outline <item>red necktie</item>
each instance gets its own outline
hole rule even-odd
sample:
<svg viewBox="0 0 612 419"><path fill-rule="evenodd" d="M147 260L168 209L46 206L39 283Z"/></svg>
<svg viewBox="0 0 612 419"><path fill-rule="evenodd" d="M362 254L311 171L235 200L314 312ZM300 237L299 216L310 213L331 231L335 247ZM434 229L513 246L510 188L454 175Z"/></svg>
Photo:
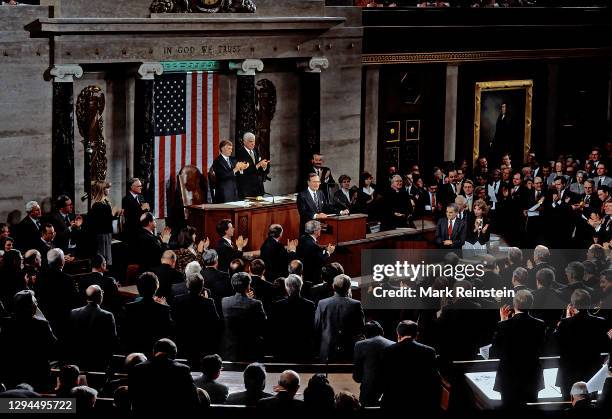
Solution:
<svg viewBox="0 0 612 419"><path fill-rule="evenodd" d="M451 239L452 233L452 221L449 221L448 226L448 233L449 239Z"/></svg>
<svg viewBox="0 0 612 419"><path fill-rule="evenodd" d="M432 212L435 208L436 204L436 200L435 193L432 193L431 198L431 202Z"/></svg>

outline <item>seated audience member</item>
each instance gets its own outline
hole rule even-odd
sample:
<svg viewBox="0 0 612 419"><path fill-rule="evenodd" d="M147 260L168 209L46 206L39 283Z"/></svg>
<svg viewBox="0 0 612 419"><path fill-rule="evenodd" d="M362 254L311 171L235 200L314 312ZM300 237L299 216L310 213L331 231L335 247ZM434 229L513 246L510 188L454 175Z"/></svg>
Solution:
<svg viewBox="0 0 612 419"><path fill-rule="evenodd" d="M364 320L364 313L360 301L350 298L351 278L343 274L334 278L333 286L335 294L331 297L319 301L315 316L315 329L320 339L319 358L320 362L326 362L349 361L353 359L353 351L355 343L363 334Z"/></svg>
<svg viewBox="0 0 612 419"><path fill-rule="evenodd" d="M528 288L534 289L536 285L536 273L542 269L547 268L551 270L553 274L553 281L551 282L551 286L555 291L559 291L563 286L558 282L554 279L558 278L556 269L550 262L551 257L550 250L545 246L541 245L537 245L534 249L533 254L533 268L529 269L529 275Z"/></svg>
<svg viewBox="0 0 612 419"><path fill-rule="evenodd" d="M390 187L383 196L382 206L384 210L382 225L382 229L387 230L394 229L400 227L414 227L411 218L414 209L410 199L410 196L403 187L403 181L400 175L393 175Z"/></svg>
<svg viewBox="0 0 612 419"><path fill-rule="evenodd" d="M201 388L207 392L210 398L210 402L213 404L224 404L228 396L229 388L225 385L215 380L219 378L222 368L222 360L220 356L216 354L204 356L201 362L202 375L194 380L196 387Z"/></svg>
<svg viewBox="0 0 612 419"><path fill-rule="evenodd" d="M172 306L174 298L180 295L188 293L187 280L177 283L173 284L171 288L171 295L166 299L166 303ZM186 278L193 274L198 273L203 273L202 268L199 262L194 261L188 263L184 271L185 278ZM210 290L204 288L203 292L207 297L211 295Z"/></svg>
<svg viewBox="0 0 612 419"><path fill-rule="evenodd" d="M467 231L465 223L457 218L458 211L457 206L455 203L447 205L446 210L446 217L438 220L435 239L438 246L442 249L459 249L464 245Z"/></svg>
<svg viewBox="0 0 612 419"><path fill-rule="evenodd" d="M569 303L572 295L578 289L586 291L591 295L593 294L593 289L589 288L583 281L584 273L584 267L582 263L577 261L573 261L566 266L565 271L567 281L567 285L560 290L560 297L564 302Z"/></svg>
<svg viewBox="0 0 612 419"><path fill-rule="evenodd" d="M284 281L287 297L275 302L271 306L270 316L271 326L275 342L273 346L276 359L280 361L301 362L311 361L313 353L315 304L300 295L303 283L299 275L291 274Z"/></svg>
<svg viewBox="0 0 612 419"><path fill-rule="evenodd" d="M538 271L535 276L537 289L532 292L534 299L533 310L529 310L533 316L544 321L548 327L554 329L561 318L562 313L567 304L561 300L558 292L553 288L554 276L554 272L548 268L543 268ZM557 283L558 287L562 285Z"/></svg>
<svg viewBox="0 0 612 419"><path fill-rule="evenodd" d="M39 392L45 392L52 389L50 366L50 360L56 357L56 344L57 340L47 321L36 316L37 304L33 291L25 290L17 293L14 297L13 307L14 311L11 318L0 331L0 341L5 342L0 347L0 381L7 385L7 388L12 388L19 383L26 382L30 384ZM5 343L10 341L10 345Z"/></svg>
<svg viewBox="0 0 612 419"><path fill-rule="evenodd" d="M21 252L16 249L11 249L3 255L0 265L0 302L10 313L14 295L18 292L29 288L26 280L23 263L23 258Z"/></svg>
<svg viewBox="0 0 612 419"><path fill-rule="evenodd" d="M221 271L227 272L231 261L238 258L242 258L243 252L243 248L247 246L248 240L240 236L236 240L235 246L232 240L234 233L234 227L230 219L223 219L217 223L216 230L221 238L217 242L214 249L218 255L218 269Z"/></svg>
<svg viewBox="0 0 612 419"><path fill-rule="evenodd" d="M141 300L126 304L126 314L125 323L123 327L123 341L128 351L133 352L137 352L150 353L150 350L155 342L162 338L171 336L173 327L169 306L155 301L154 297L159 285L157 277L152 272L145 272L138 277L137 282L137 287Z"/></svg>
<svg viewBox="0 0 612 419"><path fill-rule="evenodd" d="M162 413L167 414L175 414L183 412L192 412L198 407L199 403L196 387L191 376L189 367L174 360L177 353L177 346L169 339L160 339L153 345L153 358L135 366L129 373L129 391L133 412L137 414L146 414L157 416Z"/></svg>
<svg viewBox="0 0 612 419"><path fill-rule="evenodd" d="M340 274L344 274L344 270L341 264L337 262L331 262L322 267L321 272L321 278L323 282L314 286L310 289L309 296L316 306L320 300L334 296L333 282L334 278Z"/></svg>
<svg viewBox="0 0 612 419"><path fill-rule="evenodd" d="M120 372L129 376L131 369L147 360L147 357L142 353L138 353L134 352L136 353L131 353L126 356L123 363L123 368ZM116 390L121 387L128 385L128 378L125 376L120 376L117 378L110 380L104 385L102 393L106 396L113 395Z"/></svg>
<svg viewBox="0 0 612 419"><path fill-rule="evenodd" d="M83 220L82 216L74 214L74 206L71 198L65 195L61 195L56 199L55 204L56 210L47 217L47 221L52 224L56 232L55 243L60 248L66 253L75 254L77 250L77 246L81 244L82 230Z"/></svg>
<svg viewBox="0 0 612 419"><path fill-rule="evenodd" d="M325 248L321 248L317 242L321 234L321 223L317 221L311 220L306 223L304 228L305 234L300 237L297 249L297 255L304 265L304 273L303 277L304 281L308 281L317 284L321 282L321 268L326 262L335 250L335 245L330 243Z"/></svg>
<svg viewBox="0 0 612 419"><path fill-rule="evenodd" d="M202 272L204 279L204 286L209 289L216 306L217 312L222 316L222 310L221 301L224 297L228 297L234 295L234 292L232 288L230 278L227 272L220 271L218 268L218 263L219 261L217 252L214 249L205 251L202 258L204 265Z"/></svg>
<svg viewBox="0 0 612 419"><path fill-rule="evenodd" d="M228 274L231 278L235 273L242 272L246 272L246 266L245 262L241 259L239 258L235 258L237 259L234 259L230 262L228 270Z"/></svg>
<svg viewBox="0 0 612 419"><path fill-rule="evenodd" d="M73 388L70 392L70 397L75 399L75 407L77 412L79 412L79 415L88 414L92 414L96 403L98 394L97 390L87 386L84 385Z"/></svg>
<svg viewBox="0 0 612 419"><path fill-rule="evenodd" d="M129 389L127 385L125 385L117 388L113 393L113 401L114 413L119 415L121 417L125 417L130 416L132 411L131 402L129 396Z"/></svg>
<svg viewBox="0 0 612 419"><path fill-rule="evenodd" d="M529 402L535 402L538 398L538 393L544 386L543 370L539 358L541 354L545 333L545 323L541 320L534 318L526 312L533 306L533 297L530 291L522 290L515 294L513 301L514 315L511 316L512 311L509 306L505 306L500 309L501 320L498 324L491 349L491 355L499 358L499 362L493 390L501 392L502 404L508 408L514 408L523 406Z"/></svg>
<svg viewBox="0 0 612 419"><path fill-rule="evenodd" d="M57 378L57 385L54 392L57 397L63 397L67 398L71 397L70 393L72 389L80 385L79 379L80 375L80 370L78 366L74 365L62 365L59 370L59 374Z"/></svg>
<svg viewBox="0 0 612 419"><path fill-rule="evenodd" d="M167 248L167 245L170 239L170 235L171 231L169 227L164 228L162 235L158 237L156 231L155 219L152 213L146 211L140 218L140 223L141 227L137 237L137 248L135 249L137 254L137 260L139 264L141 272L146 272L159 265L162 255Z"/></svg>
<svg viewBox="0 0 612 419"><path fill-rule="evenodd" d="M279 224L271 224L268 230L268 236L262 245L260 251L260 258L264 261L266 268L266 274L269 280L273 281L280 277L287 277L287 267L290 261L294 259L298 241L297 239L291 239L287 240L287 248L282 243L284 228Z"/></svg>
<svg viewBox="0 0 612 419"><path fill-rule="evenodd" d="M324 374L314 374L309 380L308 385L304 391L304 407L307 411L318 414L332 413L335 407L334 397L335 393L327 378Z"/></svg>
<svg viewBox="0 0 612 419"><path fill-rule="evenodd" d="M117 346L117 336L115 319L112 313L100 308L103 298L103 290L97 285L92 285L86 289L86 298L87 304L83 307L71 311L68 332L68 347L72 353L71 359L82 368L87 371L106 371L112 358L113 352Z"/></svg>
<svg viewBox="0 0 612 419"><path fill-rule="evenodd" d="M278 298L279 291L274 283L268 281L267 271L267 267L262 259L253 259L250 264L251 287L254 292L254 297L262 302L266 311L269 309L272 302Z"/></svg>
<svg viewBox="0 0 612 419"><path fill-rule="evenodd" d="M587 385L587 383L583 381L579 381L574 383L571 387L570 393L571 399L572 410L588 410L595 409L591 402L590 395Z"/></svg>
<svg viewBox="0 0 612 419"><path fill-rule="evenodd" d="M365 324L365 335L366 339L355 343L353 365L353 379L360 384L360 401L363 406L377 406L382 392L382 356L386 347L391 346L394 342L385 338L383 329L377 321L370 321Z"/></svg>
<svg viewBox="0 0 612 419"><path fill-rule="evenodd" d="M396 331L398 342L385 348L382 355L382 394L381 405L383 409L392 411L404 406L410 406L423 413L434 415L439 411L441 382L436 361L436 351L430 347L417 342L418 324L409 320L404 320L398 324Z"/></svg>
<svg viewBox="0 0 612 419"><path fill-rule="evenodd" d="M106 310L112 312L115 316L123 310L122 305L122 300L119 294L118 284L114 277L108 276L107 264L104 256L97 254L91 258L92 272L90 273L78 276L78 280L77 284L79 289L79 293L82 300L85 300L85 294L87 289L93 285L97 285L102 289L104 296L101 307Z"/></svg>
<svg viewBox="0 0 612 419"><path fill-rule="evenodd" d="M273 397L273 395L264 391L266 384L266 374L265 365L257 363L252 363L245 368L243 375L245 391L238 392L229 394L225 403L227 405L235 405L256 406L259 400L264 398Z"/></svg>
<svg viewBox="0 0 612 419"><path fill-rule="evenodd" d="M193 362L200 360L203 355L214 353L217 349L220 327L218 314L213 300L203 295L203 278L200 273L193 273L187 276L187 293L174 297L172 304L172 317L175 323L177 342L180 354Z"/></svg>
<svg viewBox="0 0 612 419"><path fill-rule="evenodd" d="M1 237L0 240L0 255L1 257L4 253L9 251L13 249L14 245L14 240L12 237L6 236L8 237Z"/></svg>
<svg viewBox="0 0 612 419"><path fill-rule="evenodd" d="M77 288L72 277L63 272L65 262L63 250L57 248L53 248L47 253L48 269L39 275L36 285L36 293L40 306L41 311L49 321L54 332L61 340L65 335L66 328L70 317L71 310L79 305L79 298Z"/></svg>
<svg viewBox="0 0 612 419"><path fill-rule="evenodd" d="M304 402L294 398L300 386L300 377L295 371L289 370L285 370L279 377L278 385L274 387L274 391L278 394L274 396L260 399L256 408L264 410L287 411L299 411L303 408Z"/></svg>
<svg viewBox="0 0 612 419"><path fill-rule="evenodd" d="M586 291L578 288L572 294L570 303L566 311L566 317L559 322L554 334L558 345L560 358L556 384L560 387L565 400L569 399L571 387L576 381L588 381L601 367L600 353L610 351L610 340L607 334L608 329L606 320L592 315L587 311L592 308L590 294Z"/></svg>
<svg viewBox="0 0 612 419"><path fill-rule="evenodd" d="M37 248L40 241L42 225L41 220L42 211L37 201L28 201L25 206L26 215L15 227L15 233L14 237L16 241L15 247L23 252L28 250Z"/></svg>
<svg viewBox="0 0 612 419"><path fill-rule="evenodd" d="M159 297L163 297L167 299L171 296L172 285L183 282L185 278L183 272L176 269L175 270L177 258L175 252L171 250L165 250L160 258L161 264L151 269L151 271L157 276L159 283L159 288L156 294Z"/></svg>
<svg viewBox="0 0 612 419"><path fill-rule="evenodd" d="M335 408L338 413L356 413L361 409L361 405L357 397L352 393L348 391L344 390L339 392L335 395Z"/></svg>
<svg viewBox="0 0 612 419"><path fill-rule="evenodd" d="M222 309L225 326L223 342L225 351L225 358L230 361L256 360L262 357L263 343L263 333L265 328L266 316L261 301L248 297L251 292L249 275L244 272L233 274L231 284L236 294L222 299Z"/></svg>
<svg viewBox="0 0 612 419"><path fill-rule="evenodd" d="M177 259L175 269L181 272L183 272L188 263L195 261L200 262L203 252L207 250L210 242L207 236L206 239L196 243L196 228L189 226L184 228L178 233L177 241L178 249L175 251Z"/></svg>

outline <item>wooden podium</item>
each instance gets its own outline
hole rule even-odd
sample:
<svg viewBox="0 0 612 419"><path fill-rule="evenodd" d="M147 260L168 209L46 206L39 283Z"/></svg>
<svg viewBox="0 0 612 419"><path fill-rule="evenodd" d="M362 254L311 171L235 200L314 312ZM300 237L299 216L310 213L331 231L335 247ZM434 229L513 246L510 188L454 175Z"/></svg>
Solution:
<svg viewBox="0 0 612 419"><path fill-rule="evenodd" d="M326 245L330 243L337 245L338 243L364 239L366 238L366 229L367 215L358 213L354 214L341 216L332 216L320 221L326 225L325 231L323 231L318 241L319 245Z"/></svg>
<svg viewBox="0 0 612 419"><path fill-rule="evenodd" d="M259 250L266 239L269 226L273 224L279 224L283 226L283 243L290 239L299 239L299 215L295 200L285 198L273 204L266 201L258 201L250 202L248 207L230 204L213 204L191 205L186 207L188 212L188 225L193 226L198 232L198 239L208 236L210 240L210 245L212 249L220 238L216 231L216 226L219 221L226 218L231 220L235 230L234 239L241 235L249 239L244 251L252 251Z"/></svg>

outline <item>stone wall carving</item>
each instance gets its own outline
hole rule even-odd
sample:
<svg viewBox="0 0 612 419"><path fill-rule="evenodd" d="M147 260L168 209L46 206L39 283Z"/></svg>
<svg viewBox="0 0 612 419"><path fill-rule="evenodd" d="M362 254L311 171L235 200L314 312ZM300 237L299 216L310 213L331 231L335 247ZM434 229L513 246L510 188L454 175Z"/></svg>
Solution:
<svg viewBox="0 0 612 419"><path fill-rule="evenodd" d="M257 114L256 123L256 142L258 151L262 158L270 159L270 130L271 122L276 111L277 98L276 89L273 83L267 79L261 79L256 84L256 110Z"/></svg>
<svg viewBox="0 0 612 419"><path fill-rule="evenodd" d="M254 0L153 0L150 6L151 13L229 13L256 13L256 5Z"/></svg>

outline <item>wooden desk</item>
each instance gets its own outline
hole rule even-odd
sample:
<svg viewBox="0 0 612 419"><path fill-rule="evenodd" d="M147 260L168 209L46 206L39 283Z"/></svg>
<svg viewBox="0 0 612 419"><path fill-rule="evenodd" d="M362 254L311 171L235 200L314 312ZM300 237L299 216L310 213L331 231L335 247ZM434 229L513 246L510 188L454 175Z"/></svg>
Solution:
<svg viewBox="0 0 612 419"><path fill-rule="evenodd" d="M188 225L193 226L198 232L198 239L208 236L210 240L212 249L220 238L216 231L216 226L219 221L226 218L232 220L235 230L234 239L241 235L249 240L247 246L242 250L247 251L259 250L266 239L269 226L276 223L282 225L284 230L283 241L299 238L299 215L295 200L285 198L282 202L270 203L264 201L250 202L248 207L230 204L214 204L192 205L187 207L188 213Z"/></svg>
<svg viewBox="0 0 612 419"><path fill-rule="evenodd" d="M366 239L366 231L367 215L358 213L344 216L331 216L322 221L327 225L326 231L322 233L318 240L320 245L326 245L330 243L335 244L357 240Z"/></svg>

